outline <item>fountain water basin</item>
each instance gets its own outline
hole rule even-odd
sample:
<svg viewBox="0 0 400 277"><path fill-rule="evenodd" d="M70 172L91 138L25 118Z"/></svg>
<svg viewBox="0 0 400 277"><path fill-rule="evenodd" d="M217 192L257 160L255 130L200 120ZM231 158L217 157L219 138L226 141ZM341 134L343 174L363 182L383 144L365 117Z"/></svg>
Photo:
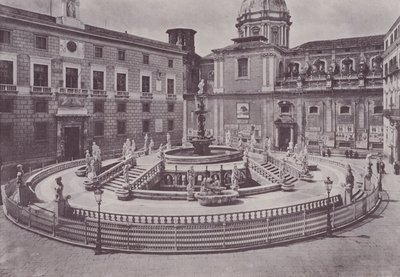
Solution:
<svg viewBox="0 0 400 277"><path fill-rule="evenodd" d="M221 146L211 146L210 151L208 155L201 155L194 153L194 148L191 147L187 148L181 148L177 149L169 150L165 152L165 159L167 163L172 164L187 164L191 165L200 164L214 164L219 163L240 161L243 157L243 151L234 148Z"/></svg>

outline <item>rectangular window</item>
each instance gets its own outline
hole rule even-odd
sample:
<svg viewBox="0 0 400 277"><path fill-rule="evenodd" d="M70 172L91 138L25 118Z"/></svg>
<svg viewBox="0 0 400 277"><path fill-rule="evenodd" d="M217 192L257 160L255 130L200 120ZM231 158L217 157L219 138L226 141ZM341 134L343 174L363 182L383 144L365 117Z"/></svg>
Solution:
<svg viewBox="0 0 400 277"><path fill-rule="evenodd" d="M149 93L150 91L150 77L148 76L142 76L142 92Z"/></svg>
<svg viewBox="0 0 400 277"><path fill-rule="evenodd" d="M78 69L76 68L66 68L66 88L78 88L78 82L79 78L78 73Z"/></svg>
<svg viewBox="0 0 400 277"><path fill-rule="evenodd" d="M142 103L142 112L150 113L150 103Z"/></svg>
<svg viewBox="0 0 400 277"><path fill-rule="evenodd" d="M168 131L173 131L174 129L174 120L168 120Z"/></svg>
<svg viewBox="0 0 400 277"><path fill-rule="evenodd" d="M104 102L94 102L94 113L104 113Z"/></svg>
<svg viewBox="0 0 400 277"><path fill-rule="evenodd" d="M35 36L35 46L37 49L41 49L46 50L47 48L47 37L43 36Z"/></svg>
<svg viewBox="0 0 400 277"><path fill-rule="evenodd" d="M248 59L246 58L241 58L243 59L238 59L238 77L248 77Z"/></svg>
<svg viewBox="0 0 400 277"><path fill-rule="evenodd" d="M173 104L175 103L169 103L168 106L168 112L174 112L175 105Z"/></svg>
<svg viewBox="0 0 400 277"><path fill-rule="evenodd" d="M12 84L14 83L13 78L13 63L12 61L8 61L0 60L0 84Z"/></svg>
<svg viewBox="0 0 400 277"><path fill-rule="evenodd" d="M125 61L125 51L123 50L118 50L118 60Z"/></svg>
<svg viewBox="0 0 400 277"><path fill-rule="evenodd" d="M117 73L117 91L121 91L125 92L127 91L126 80L127 82L126 74L122 73Z"/></svg>
<svg viewBox="0 0 400 277"><path fill-rule="evenodd" d="M0 99L0 112L3 113L12 113L13 111L14 101L11 99Z"/></svg>
<svg viewBox="0 0 400 277"><path fill-rule="evenodd" d="M95 57L98 58L102 58L103 56L103 48L98 46L95 46Z"/></svg>
<svg viewBox="0 0 400 277"><path fill-rule="evenodd" d="M104 72L100 71L93 71L93 90L104 90Z"/></svg>
<svg viewBox="0 0 400 277"><path fill-rule="evenodd" d="M150 131L150 121L148 120L143 120L142 123L142 132L145 133L149 133Z"/></svg>
<svg viewBox="0 0 400 277"><path fill-rule="evenodd" d="M126 111L127 104L125 103L118 103L117 106L117 112L120 113L125 113Z"/></svg>
<svg viewBox="0 0 400 277"><path fill-rule="evenodd" d="M103 137L104 135L104 122L94 122L94 136L97 137Z"/></svg>
<svg viewBox="0 0 400 277"><path fill-rule="evenodd" d="M171 95L175 94L174 87L174 79L167 79L167 94Z"/></svg>
<svg viewBox="0 0 400 277"><path fill-rule="evenodd" d="M143 54L143 64L149 64L149 55L145 54Z"/></svg>
<svg viewBox="0 0 400 277"><path fill-rule="evenodd" d="M117 134L120 135L125 135L126 133L126 121L117 121Z"/></svg>
<svg viewBox="0 0 400 277"><path fill-rule="evenodd" d="M282 106L281 107L281 113L284 114L290 113L290 106L286 105Z"/></svg>
<svg viewBox="0 0 400 277"><path fill-rule="evenodd" d="M39 123L35 123L34 126L34 137L36 141L47 141L48 137L48 124L45 122L41 122Z"/></svg>
<svg viewBox="0 0 400 277"><path fill-rule="evenodd" d="M1 129L0 136L0 141L5 142L3 143L11 142L13 138L13 125L8 123L6 124L0 124L0 131Z"/></svg>
<svg viewBox="0 0 400 277"><path fill-rule="evenodd" d="M34 70L34 86L43 87L47 87L49 86L48 81L48 65L33 64Z"/></svg>
<svg viewBox="0 0 400 277"><path fill-rule="evenodd" d="M168 66L169 68L173 68L173 60L171 59L169 60L168 61Z"/></svg>
<svg viewBox="0 0 400 277"><path fill-rule="evenodd" d="M6 30L0 30L0 43L9 44L11 43L11 32Z"/></svg>
<svg viewBox="0 0 400 277"><path fill-rule="evenodd" d="M48 101L35 101L34 104L34 109L35 113L48 113Z"/></svg>

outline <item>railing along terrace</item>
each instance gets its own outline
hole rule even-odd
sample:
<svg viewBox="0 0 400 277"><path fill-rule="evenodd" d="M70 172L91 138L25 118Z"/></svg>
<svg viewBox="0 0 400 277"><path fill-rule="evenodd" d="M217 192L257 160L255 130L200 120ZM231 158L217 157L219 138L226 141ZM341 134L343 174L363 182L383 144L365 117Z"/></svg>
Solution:
<svg viewBox="0 0 400 277"><path fill-rule="evenodd" d="M121 162L97 176L98 184L100 186L102 186L113 179L122 174L124 168L126 164L133 164L133 158L129 159L128 159Z"/></svg>
<svg viewBox="0 0 400 277"><path fill-rule="evenodd" d="M300 178L302 174L301 170L290 164L291 163L285 162L285 163L278 159L270 155L266 155L267 161L268 162L273 164L279 168L280 170L282 164L284 163L286 169L286 173L296 178Z"/></svg>
<svg viewBox="0 0 400 277"><path fill-rule="evenodd" d="M89 90L85 89L73 88L59 88L59 94L63 94L78 95L86 95L86 97L89 93Z"/></svg>
<svg viewBox="0 0 400 277"><path fill-rule="evenodd" d="M49 87L33 86L31 88L31 93L34 94L39 94L39 95L43 94L48 95L48 94L52 94L52 89Z"/></svg>
<svg viewBox="0 0 400 277"><path fill-rule="evenodd" d="M161 173L163 161L159 161L158 163L151 168L146 171L138 178L131 184L131 189L139 190L142 189L148 189L148 183L152 181Z"/></svg>

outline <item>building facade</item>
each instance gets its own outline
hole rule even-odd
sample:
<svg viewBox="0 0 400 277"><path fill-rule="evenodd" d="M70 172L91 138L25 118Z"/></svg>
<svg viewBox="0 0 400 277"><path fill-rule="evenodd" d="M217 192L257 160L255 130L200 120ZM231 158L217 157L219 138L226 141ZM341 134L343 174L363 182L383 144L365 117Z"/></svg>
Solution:
<svg viewBox="0 0 400 277"><path fill-rule="evenodd" d="M55 17L0 5L0 155L3 162L27 160L67 160L81 158L94 140L99 145L105 155L120 151L126 138L135 139L138 148L143 147L145 133L154 139L155 147L166 142L166 133L170 132L173 144L180 142L183 130L183 96L185 87L184 82L184 57L188 56L181 45L166 43L83 24L79 18L79 1L69 1L61 0L54 4Z"/></svg>
<svg viewBox="0 0 400 277"><path fill-rule="evenodd" d="M385 52L383 53L384 63L384 92L383 96L384 102L384 113L385 117L384 122L384 141L385 139L384 148L385 154L390 157L391 163L395 160L400 161L400 138L399 134L400 126L400 70L399 66L400 56L400 17L399 17L385 36Z"/></svg>
<svg viewBox="0 0 400 277"><path fill-rule="evenodd" d="M324 146L338 148L383 149L383 110L382 95L383 87L382 74L383 70L382 57L384 36L374 36L309 42L294 48L289 48L291 19L285 0L245 0L242 4L236 26L238 33L238 38L233 39L233 44L221 49L216 49L201 60L201 78L207 82L209 119L207 128L222 143L227 132L237 139L248 140L253 132L260 143L266 136L272 139L277 149L286 149L291 141L295 143L305 141L311 148L318 149ZM196 126L194 96L185 95L185 118L188 136L195 132Z"/></svg>

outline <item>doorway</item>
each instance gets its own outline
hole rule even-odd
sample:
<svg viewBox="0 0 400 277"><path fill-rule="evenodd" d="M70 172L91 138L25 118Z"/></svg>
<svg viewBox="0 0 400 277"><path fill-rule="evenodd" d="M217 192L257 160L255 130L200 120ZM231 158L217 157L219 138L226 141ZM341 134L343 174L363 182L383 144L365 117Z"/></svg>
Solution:
<svg viewBox="0 0 400 277"><path fill-rule="evenodd" d="M289 144L291 137L291 128L289 127L280 127L279 130L279 149L282 151L286 151L289 146Z"/></svg>
<svg viewBox="0 0 400 277"><path fill-rule="evenodd" d="M79 144L80 138L80 131L79 127L65 127L64 130L65 153L65 158L66 160L79 159L80 157L80 149L79 151L80 142Z"/></svg>

